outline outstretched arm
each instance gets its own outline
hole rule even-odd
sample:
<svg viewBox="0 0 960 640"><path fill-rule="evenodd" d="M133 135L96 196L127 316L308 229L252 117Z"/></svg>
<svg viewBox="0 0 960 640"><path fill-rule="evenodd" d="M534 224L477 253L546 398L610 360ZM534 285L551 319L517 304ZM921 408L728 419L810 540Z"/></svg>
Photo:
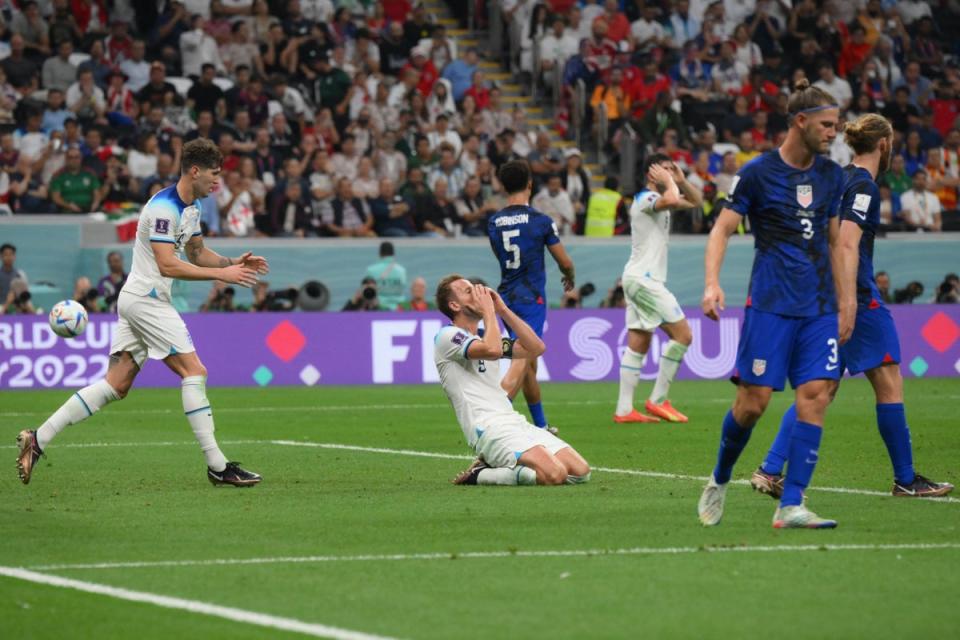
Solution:
<svg viewBox="0 0 960 640"><path fill-rule="evenodd" d="M265 258L258 256L253 256L251 252L246 252L238 258L231 258L222 256L205 245L201 236L195 236L185 244L185 250L188 260L193 264L199 267L228 267L232 265L241 265L261 275L268 273L269 267Z"/></svg>
<svg viewBox="0 0 960 640"><path fill-rule="evenodd" d="M164 277L185 280L218 280L242 286L249 287L257 282L257 271L240 264L226 265L222 267L200 266L181 260L175 252L174 243L155 241L151 243L160 273Z"/></svg>

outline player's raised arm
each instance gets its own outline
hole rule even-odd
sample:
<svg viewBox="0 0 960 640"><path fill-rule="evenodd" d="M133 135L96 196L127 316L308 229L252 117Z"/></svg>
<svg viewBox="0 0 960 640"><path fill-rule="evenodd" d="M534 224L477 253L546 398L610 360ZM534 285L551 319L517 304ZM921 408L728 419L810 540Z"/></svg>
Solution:
<svg viewBox="0 0 960 640"><path fill-rule="evenodd" d="M512 328L516 336L516 340L510 345L509 354L507 349L503 349L503 355L517 359L524 358L537 358L545 351L545 345L530 326L512 311L508 307L496 291L488 289L493 300L496 313Z"/></svg>
<svg viewBox="0 0 960 640"><path fill-rule="evenodd" d="M705 288L701 304L703 312L706 316L714 320L718 320L720 312L725 309L725 295L719 283L719 276L730 237L737 229L742 220L742 216L729 208L723 208L709 236L705 254Z"/></svg>
<svg viewBox="0 0 960 640"><path fill-rule="evenodd" d="M654 203L653 208L658 211L664 209L690 209L699 208L702 204L702 195L696 188L687 181L681 169L672 163L668 167L662 164L652 164L648 173L648 180L664 185L665 191Z"/></svg>
<svg viewBox="0 0 960 640"><path fill-rule="evenodd" d="M219 267L208 267L200 266L181 260L175 252L175 245L167 242L155 241L151 243L160 274L164 277L185 280L218 280L246 287L252 287L257 281L257 271L242 264L236 264Z"/></svg>

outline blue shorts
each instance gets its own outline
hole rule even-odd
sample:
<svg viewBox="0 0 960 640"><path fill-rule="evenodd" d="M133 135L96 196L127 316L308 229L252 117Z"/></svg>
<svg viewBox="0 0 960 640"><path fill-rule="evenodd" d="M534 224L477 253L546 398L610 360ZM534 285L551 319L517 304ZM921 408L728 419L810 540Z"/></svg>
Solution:
<svg viewBox="0 0 960 640"><path fill-rule="evenodd" d="M508 307L531 327L538 337L542 338L546 315L546 304L524 303L510 306ZM516 334L509 325L505 323L509 335L512 339L516 339Z"/></svg>
<svg viewBox="0 0 960 640"><path fill-rule="evenodd" d="M872 309L867 306L859 306L853 333L849 341L840 348L841 368L845 367L852 375L871 370L886 364L899 364L901 360L900 346L895 325L889 310L882 305Z"/></svg>
<svg viewBox="0 0 960 640"><path fill-rule="evenodd" d="M791 317L747 308L739 342L735 374L732 378L733 382L769 387L777 391L783 391L787 376L793 389L811 380L823 379L838 380L842 371L838 347L838 326L836 313L810 317Z"/></svg>

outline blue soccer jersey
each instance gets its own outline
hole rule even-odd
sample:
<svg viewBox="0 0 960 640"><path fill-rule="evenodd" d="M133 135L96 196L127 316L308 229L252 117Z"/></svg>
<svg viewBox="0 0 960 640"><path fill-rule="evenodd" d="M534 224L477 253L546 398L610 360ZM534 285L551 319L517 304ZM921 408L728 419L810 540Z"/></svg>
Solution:
<svg viewBox="0 0 960 640"><path fill-rule="evenodd" d="M880 223L880 200L879 189L870 172L863 168L849 164L844 170L845 184L840 213L841 220L857 224L863 230L859 248L859 260L856 285L858 305L879 306L884 302L874 279L873 264L873 254L876 231Z"/></svg>
<svg viewBox="0 0 960 640"><path fill-rule="evenodd" d="M501 280L498 291L509 307L532 304L545 307L546 274L544 248L559 242L557 229L551 218L531 207L523 205L511 205L499 211L488 219L488 234L492 249L500 264Z"/></svg>
<svg viewBox="0 0 960 640"><path fill-rule="evenodd" d="M828 231L829 220L837 215L843 190L844 173L841 167L827 158L818 155L809 169L797 169L785 163L777 150L772 150L746 164L735 177L731 191L729 208L749 218L755 238L755 255L748 295L748 305L761 311L795 317L808 317L837 312L837 305L829 252Z"/></svg>

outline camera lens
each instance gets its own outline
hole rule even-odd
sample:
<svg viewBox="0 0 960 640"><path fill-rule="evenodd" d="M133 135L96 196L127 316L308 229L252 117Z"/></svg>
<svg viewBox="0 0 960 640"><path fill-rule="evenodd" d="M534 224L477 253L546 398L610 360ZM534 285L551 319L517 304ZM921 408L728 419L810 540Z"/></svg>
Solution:
<svg viewBox="0 0 960 640"><path fill-rule="evenodd" d="M224 296L225 295L235 295L235 289L232 287L226 287L223 291Z"/></svg>
<svg viewBox="0 0 960 640"><path fill-rule="evenodd" d="M100 293L95 289L91 288L87 292L85 296L88 301L96 300Z"/></svg>
<svg viewBox="0 0 960 640"><path fill-rule="evenodd" d="M362 294L365 299L370 300L376 297L377 293L376 288L369 286L363 288Z"/></svg>
<svg viewBox="0 0 960 640"><path fill-rule="evenodd" d="M29 291L23 291L19 296L17 300L19 304L23 304L31 300L31 295Z"/></svg>

